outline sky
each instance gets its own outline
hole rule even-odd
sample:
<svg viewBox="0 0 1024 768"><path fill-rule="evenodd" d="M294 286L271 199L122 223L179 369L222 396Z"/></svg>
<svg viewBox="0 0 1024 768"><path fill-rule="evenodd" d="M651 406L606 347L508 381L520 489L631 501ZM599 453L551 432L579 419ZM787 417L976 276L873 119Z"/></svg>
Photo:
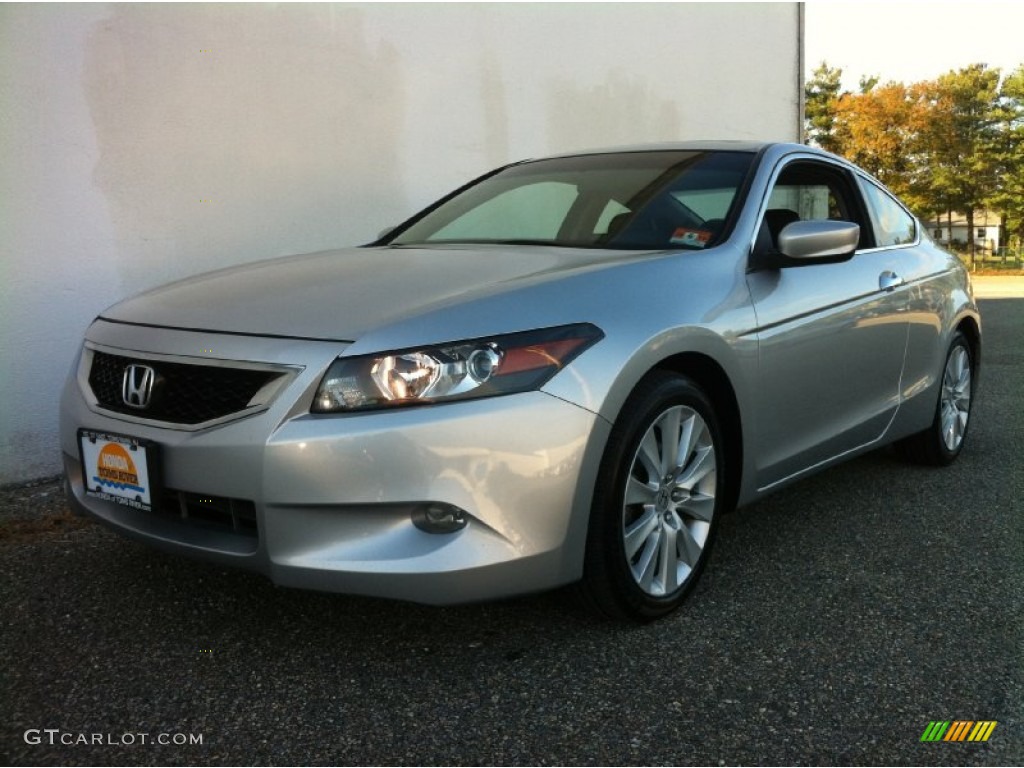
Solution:
<svg viewBox="0 0 1024 768"><path fill-rule="evenodd" d="M883 83L892 80L909 83L932 78L979 61L1008 72L1024 63L1024 1L926 2L834 2L830 0L809 0L805 6L805 75L809 78L811 73L823 60L843 70L843 85L855 90L862 75L878 75Z"/></svg>

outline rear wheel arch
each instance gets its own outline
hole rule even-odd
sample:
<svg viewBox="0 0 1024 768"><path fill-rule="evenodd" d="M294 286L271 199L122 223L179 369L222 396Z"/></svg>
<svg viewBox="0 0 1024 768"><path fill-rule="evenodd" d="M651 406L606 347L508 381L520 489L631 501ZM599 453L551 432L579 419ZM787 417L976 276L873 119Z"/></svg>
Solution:
<svg viewBox="0 0 1024 768"><path fill-rule="evenodd" d="M927 427L900 440L895 445L896 451L906 459L915 463L934 466L946 466L956 460L961 452L968 432L974 396L974 380L978 365L976 357L978 338L971 339L970 331L959 325L953 333L937 378L937 394L931 422Z"/></svg>
<svg viewBox="0 0 1024 768"><path fill-rule="evenodd" d="M972 362L972 373L976 384L980 367L981 357L981 337L980 328L974 317L968 316L960 321L956 329L964 335L970 347Z"/></svg>

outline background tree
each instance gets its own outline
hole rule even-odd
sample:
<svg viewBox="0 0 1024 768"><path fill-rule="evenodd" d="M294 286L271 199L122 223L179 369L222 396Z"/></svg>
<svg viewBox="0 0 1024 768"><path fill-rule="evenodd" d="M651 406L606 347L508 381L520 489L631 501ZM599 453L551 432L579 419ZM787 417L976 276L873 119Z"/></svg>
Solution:
<svg viewBox="0 0 1024 768"><path fill-rule="evenodd" d="M845 93L837 100L834 131L838 152L862 167L911 204L917 202L913 183L916 155L914 150L925 119L925 111L918 92L900 83L890 82L881 87L867 80L859 93Z"/></svg>
<svg viewBox="0 0 1024 768"><path fill-rule="evenodd" d="M859 80L859 88L861 93L865 93L869 92L880 82L881 78L878 76L873 75L871 76L862 76Z"/></svg>
<svg viewBox="0 0 1024 768"><path fill-rule="evenodd" d="M1001 215L1001 242L1008 243L1013 239L1018 245L1024 240L1024 63L1003 80L994 110L994 143L991 149L996 172L993 192L988 202L989 207Z"/></svg>
<svg viewBox="0 0 1024 768"><path fill-rule="evenodd" d="M839 148L834 134L836 107L841 90L842 69L830 68L824 60L815 70L805 85L805 130L808 143L812 143L830 152L838 152Z"/></svg>
<svg viewBox="0 0 1024 768"><path fill-rule="evenodd" d="M996 143L997 103L1000 76L999 69L989 69L985 64L975 64L956 71L951 71L931 82L921 84L926 117L919 135L920 162L925 173L918 175L918 192L930 201L933 209L962 212L967 219L968 247L973 262L975 252L974 213L990 200L996 189L997 165L993 152Z"/></svg>
<svg viewBox="0 0 1024 768"><path fill-rule="evenodd" d="M878 76L862 77L856 93L841 89L842 70L822 62L806 85L806 129L808 142L843 156L865 168L906 201L922 219L940 224L944 217L951 231L953 213L964 214L969 231L967 244L973 260L975 248L975 212L984 208L1000 213L1003 243L1011 237L1024 242L1024 64L1001 80L1000 71L979 63L947 73L933 80L906 85L894 81L881 84Z"/></svg>

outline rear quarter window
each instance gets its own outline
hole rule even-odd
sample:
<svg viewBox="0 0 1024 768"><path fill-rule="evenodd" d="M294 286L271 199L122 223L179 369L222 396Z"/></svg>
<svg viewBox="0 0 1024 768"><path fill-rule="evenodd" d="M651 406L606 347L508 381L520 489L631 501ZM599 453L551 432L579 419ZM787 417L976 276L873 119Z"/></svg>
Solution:
<svg viewBox="0 0 1024 768"><path fill-rule="evenodd" d="M859 179L872 221L878 247L888 247L914 243L917 239L917 226L915 220L894 197L877 185L864 179Z"/></svg>

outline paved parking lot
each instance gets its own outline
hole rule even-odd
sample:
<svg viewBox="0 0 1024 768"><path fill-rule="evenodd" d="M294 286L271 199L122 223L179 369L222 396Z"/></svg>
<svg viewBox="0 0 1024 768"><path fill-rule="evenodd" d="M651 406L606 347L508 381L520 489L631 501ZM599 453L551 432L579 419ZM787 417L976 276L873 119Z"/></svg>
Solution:
<svg viewBox="0 0 1024 768"><path fill-rule="evenodd" d="M981 387L966 454L948 471L908 466L882 451L825 473L725 518L708 572L680 614L650 626L617 626L588 616L566 591L493 604L444 609L277 589L260 577L165 556L89 523L61 520L53 485L4 491L0 534L1 760L18 764L842 764L1019 765L1024 763L1024 471L1024 298L983 300L985 349ZM987 743L921 743L922 731L933 720L998 720Z"/></svg>

